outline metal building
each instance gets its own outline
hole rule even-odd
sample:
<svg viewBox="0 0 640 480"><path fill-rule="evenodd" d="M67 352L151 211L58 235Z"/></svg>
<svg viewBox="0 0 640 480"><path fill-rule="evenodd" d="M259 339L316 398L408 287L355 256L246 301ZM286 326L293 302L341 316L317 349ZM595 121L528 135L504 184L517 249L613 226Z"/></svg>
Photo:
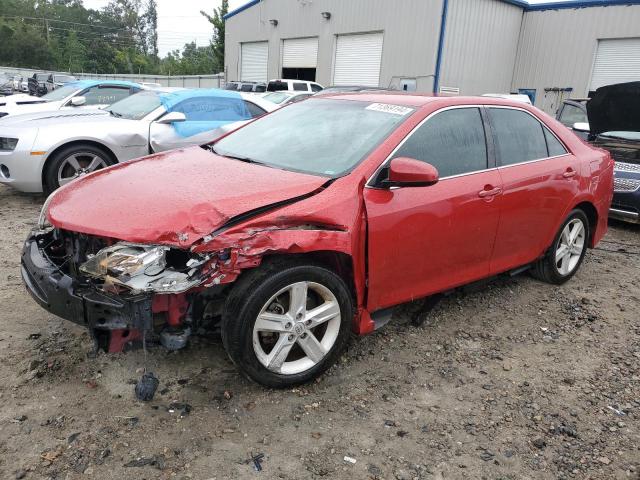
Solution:
<svg viewBox="0 0 640 480"><path fill-rule="evenodd" d="M228 80L264 81L275 78L295 78L316 81L324 85L358 84L430 92L474 95L478 94L520 92L529 94L538 106L552 113L563 98L586 96L591 89L605 84L640 79L640 1L592 0L532 5L520 0L254 0L226 16L225 74Z"/></svg>

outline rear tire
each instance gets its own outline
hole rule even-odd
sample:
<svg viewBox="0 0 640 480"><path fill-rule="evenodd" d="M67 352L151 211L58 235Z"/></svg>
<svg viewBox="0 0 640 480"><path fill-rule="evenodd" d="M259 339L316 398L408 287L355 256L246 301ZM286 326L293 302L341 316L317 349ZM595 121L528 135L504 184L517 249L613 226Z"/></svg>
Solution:
<svg viewBox="0 0 640 480"><path fill-rule="evenodd" d="M554 240L552 245L543 257L533 264L530 271L533 277L544 282L559 285L564 283L574 276L578 270L583 260L587 250L590 237L589 222L587 217L582 209L574 209L562 224Z"/></svg>
<svg viewBox="0 0 640 480"><path fill-rule="evenodd" d="M354 312L353 301L346 284L339 276L322 266L297 263L289 260L281 260L264 264L255 270L244 273L237 282L227 299L222 319L222 342L229 356L241 373L260 384L274 388L283 388L309 381L318 376L331 366L339 357L348 343ZM296 298L305 299L296 302Z"/></svg>
<svg viewBox="0 0 640 480"><path fill-rule="evenodd" d="M89 144L75 144L64 148L52 155L47 161L43 177L44 183L43 187L46 194L50 194L61 186L76 178L99 169L107 167L116 163L112 156L103 149Z"/></svg>

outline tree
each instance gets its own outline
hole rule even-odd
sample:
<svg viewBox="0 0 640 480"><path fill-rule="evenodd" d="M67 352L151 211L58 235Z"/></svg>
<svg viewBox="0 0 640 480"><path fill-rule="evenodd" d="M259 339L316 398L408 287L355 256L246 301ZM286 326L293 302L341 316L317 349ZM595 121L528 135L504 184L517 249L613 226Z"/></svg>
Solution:
<svg viewBox="0 0 640 480"><path fill-rule="evenodd" d="M157 12L157 4L156 0L149 0L147 4L144 16L145 27L147 38L147 45L148 49L147 53L153 57L157 62L158 54Z"/></svg>
<svg viewBox="0 0 640 480"><path fill-rule="evenodd" d="M213 17L202 10L200 13L205 16L212 25L214 30L211 45L213 51L214 67L216 73L223 72L225 67L224 59L225 51L225 22L224 17L228 12L228 0L222 0L221 6L214 10Z"/></svg>

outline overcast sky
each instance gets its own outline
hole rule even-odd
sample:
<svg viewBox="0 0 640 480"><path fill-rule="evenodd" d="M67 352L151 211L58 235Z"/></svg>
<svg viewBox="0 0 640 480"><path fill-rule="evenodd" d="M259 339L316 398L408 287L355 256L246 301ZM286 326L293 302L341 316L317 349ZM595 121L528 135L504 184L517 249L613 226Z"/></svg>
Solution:
<svg viewBox="0 0 640 480"><path fill-rule="evenodd" d="M158 6L158 41L159 55L163 56L175 49L181 49L185 43L196 41L197 45L202 46L208 45L212 35L212 25L199 13L202 9L212 14L214 9L220 6L220 0L157 0ZM97 9L107 6L108 0L83 0L85 7ZM246 3L249 0L229 0L230 11Z"/></svg>
<svg viewBox="0 0 640 480"><path fill-rule="evenodd" d="M208 45L212 34L211 24L200 14L200 10L204 10L210 13L220 5L220 0L157 0L158 6L158 20L159 52L162 57L174 49L181 49L185 43L196 41L197 45L202 46ZM88 8L98 9L104 7L109 0L84 0L84 5ZM236 9L250 0L229 0L230 10ZM530 0L530 3L544 3L550 0Z"/></svg>

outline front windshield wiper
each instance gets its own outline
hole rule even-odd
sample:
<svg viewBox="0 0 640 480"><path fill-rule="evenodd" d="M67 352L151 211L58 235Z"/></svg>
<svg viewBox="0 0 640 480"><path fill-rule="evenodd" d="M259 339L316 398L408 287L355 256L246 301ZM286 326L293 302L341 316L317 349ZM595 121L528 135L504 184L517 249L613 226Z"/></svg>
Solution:
<svg viewBox="0 0 640 480"><path fill-rule="evenodd" d="M112 110L107 110L110 114L111 115L117 118L121 118L123 115L119 113L115 112Z"/></svg>
<svg viewBox="0 0 640 480"><path fill-rule="evenodd" d="M234 159L248 163L252 163L261 165L265 165L264 163L248 157L244 156L229 154L224 154L217 151L213 145L212 144L209 148L211 152L216 153L214 154L228 158Z"/></svg>

